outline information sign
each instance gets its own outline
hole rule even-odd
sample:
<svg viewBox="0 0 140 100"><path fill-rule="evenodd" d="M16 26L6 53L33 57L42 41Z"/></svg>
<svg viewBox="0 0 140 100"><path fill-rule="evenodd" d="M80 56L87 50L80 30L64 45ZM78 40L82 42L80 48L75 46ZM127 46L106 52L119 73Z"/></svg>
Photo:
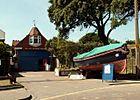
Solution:
<svg viewBox="0 0 140 100"><path fill-rule="evenodd" d="M103 80L113 80L113 76L114 72L113 74L114 70L114 65L112 64L104 64L103 66L102 79Z"/></svg>

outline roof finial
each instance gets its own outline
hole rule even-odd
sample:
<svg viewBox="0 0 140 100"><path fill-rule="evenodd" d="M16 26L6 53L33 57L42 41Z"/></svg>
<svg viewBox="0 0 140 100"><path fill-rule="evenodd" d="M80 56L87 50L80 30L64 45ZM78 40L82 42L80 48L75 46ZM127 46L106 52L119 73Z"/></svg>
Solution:
<svg viewBox="0 0 140 100"><path fill-rule="evenodd" d="M33 20L33 23L36 28L36 20Z"/></svg>

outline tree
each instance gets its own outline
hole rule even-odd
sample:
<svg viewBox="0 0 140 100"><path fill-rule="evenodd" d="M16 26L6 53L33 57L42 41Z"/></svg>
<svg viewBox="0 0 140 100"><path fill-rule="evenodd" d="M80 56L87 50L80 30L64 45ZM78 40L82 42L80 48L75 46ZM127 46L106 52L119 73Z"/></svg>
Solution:
<svg viewBox="0 0 140 100"><path fill-rule="evenodd" d="M79 41L80 43L85 44L89 42L90 43L96 42L101 43L103 42L99 39L99 38L97 34L90 32L92 33L86 33L86 35L80 38Z"/></svg>
<svg viewBox="0 0 140 100"><path fill-rule="evenodd" d="M130 21L134 14L134 0L51 0L49 1L51 5L48 10L49 14L50 21L56 25L56 29L59 30L61 36L68 37L70 31L75 29L77 26L81 26L81 28L86 28L93 27L97 32L100 39L104 44L108 44L110 42L108 41L110 33L116 28L122 25L126 25L128 21ZM110 28L106 34L105 32L105 27L109 22L110 24ZM140 11L140 6L139 9ZM140 5L140 2L139 3Z"/></svg>
<svg viewBox="0 0 140 100"><path fill-rule="evenodd" d="M9 45L2 42L0 42L0 58L3 58L6 52L7 54L11 49L11 47Z"/></svg>
<svg viewBox="0 0 140 100"><path fill-rule="evenodd" d="M79 54L90 51L91 50L96 47L102 46L103 44L101 40L99 38L97 34L93 33L86 33L86 35L85 35L79 39L79 43L77 44L79 44L79 48L80 48L78 51L78 53L81 53Z"/></svg>
<svg viewBox="0 0 140 100"><path fill-rule="evenodd" d="M72 65L73 57L76 56L78 48L78 44L71 41L69 41L61 37L54 37L54 38L49 40L46 45L47 50L56 56L59 60L62 65L70 66Z"/></svg>
<svg viewBox="0 0 140 100"><path fill-rule="evenodd" d="M2 42L0 42L0 50L1 54L0 52L0 57L2 57L6 51L6 45Z"/></svg>

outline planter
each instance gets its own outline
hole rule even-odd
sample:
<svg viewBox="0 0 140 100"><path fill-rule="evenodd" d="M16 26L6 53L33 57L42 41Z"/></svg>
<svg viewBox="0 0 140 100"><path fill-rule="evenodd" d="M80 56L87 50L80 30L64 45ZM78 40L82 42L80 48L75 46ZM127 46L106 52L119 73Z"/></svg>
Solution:
<svg viewBox="0 0 140 100"><path fill-rule="evenodd" d="M69 75L69 78L72 79L85 79L85 77L83 76L81 71L71 71Z"/></svg>
<svg viewBox="0 0 140 100"><path fill-rule="evenodd" d="M58 68L55 68L55 75L58 76L68 76L70 72L69 70L62 70Z"/></svg>
<svg viewBox="0 0 140 100"><path fill-rule="evenodd" d="M71 71L65 70L60 70L59 73L60 76L68 76L70 72Z"/></svg>
<svg viewBox="0 0 140 100"><path fill-rule="evenodd" d="M80 75L81 73L82 72L78 70L73 68L74 69L65 69L59 68L55 68L55 75L58 76L68 76L72 74L74 74L78 75L76 74Z"/></svg>

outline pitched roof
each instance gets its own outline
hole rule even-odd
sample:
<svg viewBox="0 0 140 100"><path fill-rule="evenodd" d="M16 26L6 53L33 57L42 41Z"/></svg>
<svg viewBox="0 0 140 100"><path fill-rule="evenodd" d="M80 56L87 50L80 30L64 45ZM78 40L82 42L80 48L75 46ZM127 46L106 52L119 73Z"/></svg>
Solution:
<svg viewBox="0 0 140 100"><path fill-rule="evenodd" d="M22 48L22 49L45 49L46 46L45 45L47 41L47 39L40 33L39 29L37 27L34 26L34 27L33 26L28 35L26 35L26 37L24 37L21 41L13 41L13 44L16 44L16 45L13 45L15 48ZM38 35L41 36L41 45L38 46L31 46L31 45L29 45L29 38L30 36L38 36ZM14 43L15 42L15 43Z"/></svg>
<svg viewBox="0 0 140 100"><path fill-rule="evenodd" d="M41 35L41 34L39 30L37 27L32 27L31 31L29 33L30 36L36 36Z"/></svg>

